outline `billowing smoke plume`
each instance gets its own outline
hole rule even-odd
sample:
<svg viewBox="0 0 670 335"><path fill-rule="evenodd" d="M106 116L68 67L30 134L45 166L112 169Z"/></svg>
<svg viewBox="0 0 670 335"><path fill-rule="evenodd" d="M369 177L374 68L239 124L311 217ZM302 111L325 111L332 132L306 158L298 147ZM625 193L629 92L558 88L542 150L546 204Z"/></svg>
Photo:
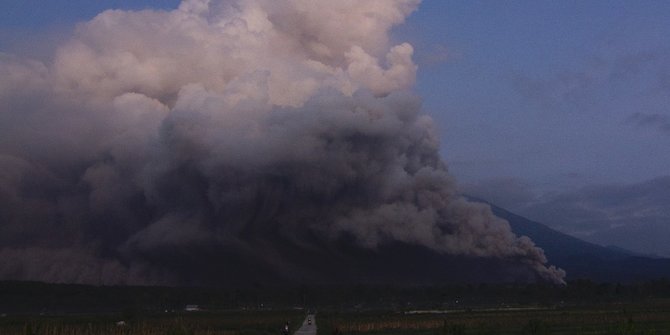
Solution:
<svg viewBox="0 0 670 335"><path fill-rule="evenodd" d="M488 207L461 199L438 153L438 142L431 119L420 113L420 100L410 93L417 68L412 59L413 47L406 43L390 46L388 32L414 10L419 0L316 1L310 0L246 0L230 1L186 0L175 11L107 11L79 26L70 41L59 48L52 62L46 64L0 54L0 268L0 279L22 279L103 284L172 283L180 280L179 267L161 258L176 254L197 259L203 246L234 250L250 250L267 236L279 236L300 245L312 236L333 240L346 236L361 247L374 249L392 241L424 246L444 254L494 258L523 264L545 279L561 283L564 272L547 266L543 252L526 237L516 237L506 222L493 216ZM206 261L225 267L215 257Z"/></svg>

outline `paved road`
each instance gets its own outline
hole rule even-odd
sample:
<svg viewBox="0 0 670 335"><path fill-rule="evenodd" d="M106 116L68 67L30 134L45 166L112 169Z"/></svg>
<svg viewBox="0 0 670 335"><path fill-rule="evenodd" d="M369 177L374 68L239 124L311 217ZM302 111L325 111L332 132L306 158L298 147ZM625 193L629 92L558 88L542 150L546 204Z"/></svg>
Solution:
<svg viewBox="0 0 670 335"><path fill-rule="evenodd" d="M295 335L316 335L317 333L317 329L315 319L315 315L311 314L307 316L302 325L294 334ZM312 325L308 325L308 321L307 321L310 317L312 321Z"/></svg>

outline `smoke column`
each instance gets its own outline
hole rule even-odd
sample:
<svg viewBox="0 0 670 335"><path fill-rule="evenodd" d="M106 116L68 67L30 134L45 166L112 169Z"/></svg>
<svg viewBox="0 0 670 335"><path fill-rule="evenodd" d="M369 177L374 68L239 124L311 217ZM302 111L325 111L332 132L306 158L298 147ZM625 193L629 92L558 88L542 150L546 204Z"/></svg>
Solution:
<svg viewBox="0 0 670 335"><path fill-rule="evenodd" d="M266 236L277 236L303 244L307 233L333 240L349 235L361 247L374 249L392 241L424 246L443 254L502 259L523 264L545 280L561 283L565 272L546 265L545 254L526 237L515 237L506 221L493 216L488 206L463 200L439 155L439 141L430 118L421 114L420 100L411 93L417 69L411 44L389 45L389 31L417 8L419 0L316 1L310 0L184 0L176 11L106 11L79 26L69 41L59 47L52 61L44 63L0 53L0 278L100 284L179 284L179 269L160 259L179 252L197 258L199 245L214 246L236 250L250 249Z"/></svg>

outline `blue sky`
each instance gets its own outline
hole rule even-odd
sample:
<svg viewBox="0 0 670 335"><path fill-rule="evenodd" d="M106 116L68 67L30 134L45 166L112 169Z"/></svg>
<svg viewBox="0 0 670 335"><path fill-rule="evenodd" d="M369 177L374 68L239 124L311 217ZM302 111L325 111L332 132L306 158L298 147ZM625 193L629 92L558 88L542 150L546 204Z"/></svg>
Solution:
<svg viewBox="0 0 670 335"><path fill-rule="evenodd" d="M466 191L483 197L569 233L602 244L614 244L644 252L670 255L670 249L651 241L655 238L670 239L670 211L665 204L670 190L651 186L666 185L670 167L670 1L457 1L425 0L404 26L396 28L393 35L396 40L409 42L416 48L415 59L419 66L416 90L423 99L424 109L437 121L442 137L442 152L451 170ZM79 21L88 20L104 9L176 8L178 1L141 0L110 1L11 1L3 0L0 6L0 51L47 59L49 52ZM628 188L636 190L637 197L623 196ZM555 216L557 207L562 209L568 219ZM612 213L616 213L617 224L611 224ZM636 239L624 239L635 230ZM620 232L622 225L631 229Z"/></svg>
<svg viewBox="0 0 670 335"><path fill-rule="evenodd" d="M663 179L654 179L670 174L670 24L670 1L426 1L396 35L414 42L420 67L417 89L424 99L425 109L438 121L442 131L444 157L466 190L566 232L602 244L614 244L645 252L670 255L670 250L661 246L670 236L670 185Z"/></svg>
<svg viewBox="0 0 670 335"><path fill-rule="evenodd" d="M19 28L40 29L51 25L58 24L70 25L76 22L89 19L101 12L107 9L122 9L135 10L149 8L162 8L167 9L176 8L180 1L173 0L140 0L136 1L128 0L112 0L90 1L77 0L75 1L51 1L29 0L15 1L3 0L2 5L2 12L0 12L0 18L3 28Z"/></svg>
<svg viewBox="0 0 670 335"><path fill-rule="evenodd" d="M454 2L429 1L424 3L403 32L413 37L418 35L419 62L432 57L420 55L441 50L446 53L445 61L438 64L423 64L418 81L418 90L425 100L426 109L444 126L444 153L451 163L453 172L467 180L505 176L530 179L538 188L549 189L569 187L571 181L561 179L583 177L576 182L634 182L667 173L670 167L670 159L666 149L670 139L666 134L633 127L627 120L636 112L667 115L669 98L667 83L662 80L668 74L670 45L667 38L670 26L665 20L670 14L670 3L661 2L614 2L610 1L568 2ZM490 164L479 164L483 159Z"/></svg>

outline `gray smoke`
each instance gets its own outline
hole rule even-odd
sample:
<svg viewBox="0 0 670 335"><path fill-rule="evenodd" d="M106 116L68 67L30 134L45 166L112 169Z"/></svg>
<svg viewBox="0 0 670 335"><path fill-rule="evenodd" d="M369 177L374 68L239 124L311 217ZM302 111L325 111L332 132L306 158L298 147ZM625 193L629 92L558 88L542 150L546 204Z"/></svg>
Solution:
<svg viewBox="0 0 670 335"><path fill-rule="evenodd" d="M202 246L250 249L259 238L276 235L302 244L306 232L331 240L350 235L361 247L372 248L393 242L421 245L441 253L515 261L530 268L546 280L561 283L565 274L562 270L545 266L547 259L528 237L515 237L506 221L493 216L488 206L463 200L439 155L439 143L430 118L421 114L420 100L410 92L416 74L411 44L389 45L389 31L416 8L418 0L321 1L293 0L250 0L228 1L185 0L176 11L107 11L78 26L75 34L48 64L0 54L0 275L0 279L21 279L102 284L175 283L180 268L160 258L177 253L198 259Z"/></svg>

